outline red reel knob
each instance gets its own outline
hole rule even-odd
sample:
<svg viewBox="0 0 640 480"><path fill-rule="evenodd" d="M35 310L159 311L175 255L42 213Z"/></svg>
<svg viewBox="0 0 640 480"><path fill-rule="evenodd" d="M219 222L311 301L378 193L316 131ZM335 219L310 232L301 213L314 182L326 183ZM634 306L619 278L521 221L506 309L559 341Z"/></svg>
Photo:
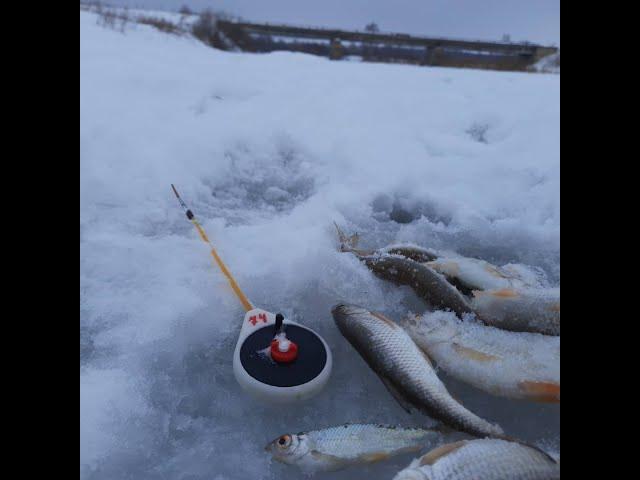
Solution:
<svg viewBox="0 0 640 480"><path fill-rule="evenodd" d="M297 358L298 354L298 346L293 342L289 341L289 347L287 351L281 352L279 342L277 339L273 339L271 343L270 350L271 356L273 360L279 363L289 363L293 361Z"/></svg>

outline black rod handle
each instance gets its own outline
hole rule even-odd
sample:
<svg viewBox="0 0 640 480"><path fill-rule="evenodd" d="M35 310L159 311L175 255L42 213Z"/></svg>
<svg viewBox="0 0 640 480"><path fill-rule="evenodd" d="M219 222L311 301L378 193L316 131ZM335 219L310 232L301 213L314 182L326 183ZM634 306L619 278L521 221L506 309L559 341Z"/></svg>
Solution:
<svg viewBox="0 0 640 480"><path fill-rule="evenodd" d="M279 313L277 315L276 313L275 324L275 333L276 335L282 332L284 328L283 322L284 320L283 314Z"/></svg>

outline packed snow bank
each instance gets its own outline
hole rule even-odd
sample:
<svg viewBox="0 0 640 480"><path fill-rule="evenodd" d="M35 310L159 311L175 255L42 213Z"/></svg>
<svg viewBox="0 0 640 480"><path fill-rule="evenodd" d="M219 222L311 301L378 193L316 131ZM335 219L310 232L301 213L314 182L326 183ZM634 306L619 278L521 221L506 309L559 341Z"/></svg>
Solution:
<svg viewBox="0 0 640 480"><path fill-rule="evenodd" d="M537 72L543 73L547 73L560 74L560 52L543 58L533 65L531 66L531 70Z"/></svg>
<svg viewBox="0 0 640 480"><path fill-rule="evenodd" d="M278 435L350 421L421 425L426 418L406 415L335 328L329 308L339 301L358 303L396 317L425 308L407 288L396 288L374 278L355 258L337 252L332 221L361 234L366 247L404 241L482 258L498 264L523 263L543 269L552 285L559 285L559 76L337 62L290 52L265 55L225 53L208 48L192 38L170 36L140 25L121 33L97 26L95 14L80 13L81 300L81 477L88 478L256 479L301 478L296 470L270 462L263 445ZM277 409L256 403L241 392L232 375L231 358L243 312L174 198L169 185L174 182L202 222L240 284L256 305L306 323L324 336L334 351L334 373L326 390L318 398L299 406ZM500 424L513 435L556 447L559 434L559 408L493 398L443 377L453 394L475 413ZM389 478L409 461L405 456L391 462L319 478Z"/></svg>

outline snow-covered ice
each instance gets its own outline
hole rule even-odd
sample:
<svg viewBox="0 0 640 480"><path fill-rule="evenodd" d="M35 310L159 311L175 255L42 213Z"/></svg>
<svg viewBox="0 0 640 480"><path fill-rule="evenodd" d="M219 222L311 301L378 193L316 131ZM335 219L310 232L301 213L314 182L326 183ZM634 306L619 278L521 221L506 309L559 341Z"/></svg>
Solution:
<svg viewBox="0 0 640 480"><path fill-rule="evenodd" d="M426 308L408 288L397 288L377 279L353 256L338 252L332 222L362 234L364 246L381 247L392 242L409 242L479 258L498 264L526 264L542 270L553 287L560 283L559 124L559 75L507 73L332 61L302 54L280 53L257 55L216 51L191 38L171 36L142 25L129 26L124 33L97 26L94 13L80 12L80 25L81 289L80 320L81 478L202 479L220 480L302 478L296 469L271 462L263 446L280 433L320 428L350 421L411 425L425 424L425 417L406 414L338 332L329 313L331 306L344 300L397 317ZM232 376L232 355L243 312L171 193L173 182L199 218L240 284L256 305L304 323L322 334L333 350L335 366L328 386L318 397L302 405L274 408L245 397ZM502 426L510 434L558 449L560 408L492 397L442 375L450 391L475 413ZM411 456L369 467L317 477L341 479L391 478Z"/></svg>

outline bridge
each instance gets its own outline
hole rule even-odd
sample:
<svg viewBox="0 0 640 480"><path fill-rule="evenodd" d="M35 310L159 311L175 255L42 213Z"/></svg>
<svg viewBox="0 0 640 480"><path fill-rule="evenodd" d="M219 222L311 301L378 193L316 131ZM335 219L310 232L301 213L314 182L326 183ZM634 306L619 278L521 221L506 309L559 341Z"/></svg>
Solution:
<svg viewBox="0 0 640 480"><path fill-rule="evenodd" d="M546 56L557 53L557 47L527 43L495 42L418 36L396 33L379 33L274 24L264 24L218 20L218 28L244 50L251 51L293 50L326 54L331 58L337 60L349 55L365 53L363 58L369 56L372 61L401 61L426 65L457 66L469 66L475 68L494 68L506 70L522 70Z"/></svg>

